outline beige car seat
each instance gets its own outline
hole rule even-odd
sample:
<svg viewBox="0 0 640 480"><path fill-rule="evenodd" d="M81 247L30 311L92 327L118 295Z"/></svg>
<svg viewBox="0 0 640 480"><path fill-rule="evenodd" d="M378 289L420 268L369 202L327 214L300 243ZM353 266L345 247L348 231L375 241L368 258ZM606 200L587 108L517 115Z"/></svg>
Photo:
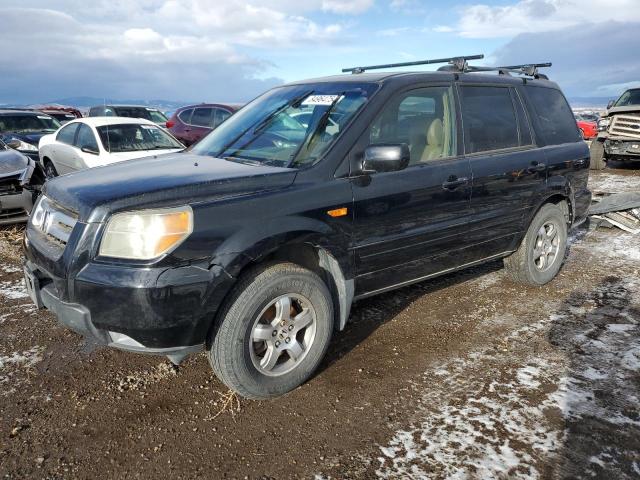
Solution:
<svg viewBox="0 0 640 480"><path fill-rule="evenodd" d="M444 148L444 129L442 120L435 118L430 124L427 131L426 141L426 145L420 158L420 162L427 162L434 159L440 158L443 156Z"/></svg>

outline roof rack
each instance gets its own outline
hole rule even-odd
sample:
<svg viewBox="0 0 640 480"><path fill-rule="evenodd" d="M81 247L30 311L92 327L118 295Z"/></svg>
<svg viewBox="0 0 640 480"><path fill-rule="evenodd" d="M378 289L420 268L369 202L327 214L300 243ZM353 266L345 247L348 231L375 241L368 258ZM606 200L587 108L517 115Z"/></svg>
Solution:
<svg viewBox="0 0 640 480"><path fill-rule="evenodd" d="M549 79L546 75L539 73L539 68L548 67L552 66L552 62L548 62L544 63L524 64L519 65L503 66L494 67L486 66L468 66L463 70L457 69L455 65L451 66L445 66L440 68L439 71L453 71L462 73L477 72L487 72L496 71L502 75L508 75L511 73L519 74L533 77L537 79Z"/></svg>
<svg viewBox="0 0 640 480"><path fill-rule="evenodd" d="M342 73L350 72L354 74L362 73L368 70L384 69L389 68L423 65L434 64L447 63L451 65L459 71L464 71L469 68L468 63L469 60L477 60L485 58L483 54L478 55L462 56L445 58L426 60L411 62L378 65L357 67L343 68Z"/></svg>

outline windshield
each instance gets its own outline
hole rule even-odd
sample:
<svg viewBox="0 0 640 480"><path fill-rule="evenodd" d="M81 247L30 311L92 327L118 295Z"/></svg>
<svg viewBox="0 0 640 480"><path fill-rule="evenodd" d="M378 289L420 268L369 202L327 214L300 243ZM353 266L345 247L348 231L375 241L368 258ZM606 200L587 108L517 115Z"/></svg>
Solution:
<svg viewBox="0 0 640 480"><path fill-rule="evenodd" d="M161 112L157 110L149 110L150 119L154 122L163 124L167 122L168 118Z"/></svg>
<svg viewBox="0 0 640 480"><path fill-rule="evenodd" d="M628 90L622 94L615 104L616 107L625 106L640 105L640 89L631 89L633 90Z"/></svg>
<svg viewBox="0 0 640 480"><path fill-rule="evenodd" d="M111 153L139 151L146 150L181 149L185 147L157 125L137 124L118 124L116 125L108 125L97 127L98 134L105 150Z"/></svg>
<svg viewBox="0 0 640 480"><path fill-rule="evenodd" d="M142 107L114 107L113 110L116 116L132 118L140 118L148 120L152 120L149 109ZM114 116L113 114L111 115L107 114L107 116Z"/></svg>
<svg viewBox="0 0 640 480"><path fill-rule="evenodd" d="M247 163L255 163L286 167L295 167L315 163L333 143L350 121L377 89L377 84L345 82L310 84L282 87L271 90L244 107L190 149L193 153Z"/></svg>
<svg viewBox="0 0 640 480"><path fill-rule="evenodd" d="M13 115L6 115L0 116L0 131L14 132L18 133L39 132L52 132L58 129L61 125L57 120L47 115L17 114Z"/></svg>

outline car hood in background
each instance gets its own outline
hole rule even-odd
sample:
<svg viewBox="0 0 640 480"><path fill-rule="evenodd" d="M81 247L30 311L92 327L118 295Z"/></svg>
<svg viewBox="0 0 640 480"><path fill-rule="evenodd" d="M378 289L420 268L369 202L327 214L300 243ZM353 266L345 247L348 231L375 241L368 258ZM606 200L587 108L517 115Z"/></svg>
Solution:
<svg viewBox="0 0 640 480"><path fill-rule="evenodd" d="M47 182L44 188L44 194L60 205L77 213L81 222L101 222L113 211L181 205L194 202L282 188L291 184L295 178L297 170L277 167L248 165L211 157L185 153L153 156L80 171L59 177Z"/></svg>
<svg viewBox="0 0 640 480"><path fill-rule="evenodd" d="M28 167L30 162L28 158L24 155L15 150L10 149L8 150L0 150L0 176L21 172Z"/></svg>
<svg viewBox="0 0 640 480"><path fill-rule="evenodd" d="M5 143L9 142L13 138L15 138L35 146L38 147L39 142L40 138L44 136L53 133L51 132L43 132L21 133L7 132L3 132L2 137L5 141Z"/></svg>
<svg viewBox="0 0 640 480"><path fill-rule="evenodd" d="M607 110L607 115L605 116L610 116L614 114L621 113L636 112L640 112L640 105L633 105L631 106L630 106L613 107Z"/></svg>

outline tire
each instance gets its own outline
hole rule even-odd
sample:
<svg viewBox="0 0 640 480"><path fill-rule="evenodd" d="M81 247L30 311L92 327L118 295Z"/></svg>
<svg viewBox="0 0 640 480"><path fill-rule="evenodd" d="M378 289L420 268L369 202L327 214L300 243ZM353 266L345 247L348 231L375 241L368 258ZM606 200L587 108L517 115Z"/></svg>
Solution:
<svg viewBox="0 0 640 480"><path fill-rule="evenodd" d="M53 178L58 176L58 173L54 165L51 160L47 159L44 162L44 169L45 175L47 179Z"/></svg>
<svg viewBox="0 0 640 480"><path fill-rule="evenodd" d="M604 142L599 140L596 138L592 140L590 148L590 158L591 156L590 165L590 170L601 170L605 168L606 164L604 157L605 153L603 144Z"/></svg>
<svg viewBox="0 0 640 480"><path fill-rule="evenodd" d="M545 204L534 217L518 249L511 255L503 260L507 272L514 281L525 284L538 286L546 284L554 278L561 268L566 250L567 236L567 222L562 208L553 204ZM555 236L551 239L549 225L553 225ZM545 256L544 263L540 259L547 250L551 252Z"/></svg>
<svg viewBox="0 0 640 480"><path fill-rule="evenodd" d="M218 318L217 329L210 334L208 356L211 365L215 373L224 384L244 397L251 399L265 399L280 396L298 387L312 375L325 355L333 332L334 324L333 301L328 288L318 275L300 266L290 263L277 263L255 267L244 275L232 291ZM309 325L302 330L301 325L310 321Z"/></svg>

